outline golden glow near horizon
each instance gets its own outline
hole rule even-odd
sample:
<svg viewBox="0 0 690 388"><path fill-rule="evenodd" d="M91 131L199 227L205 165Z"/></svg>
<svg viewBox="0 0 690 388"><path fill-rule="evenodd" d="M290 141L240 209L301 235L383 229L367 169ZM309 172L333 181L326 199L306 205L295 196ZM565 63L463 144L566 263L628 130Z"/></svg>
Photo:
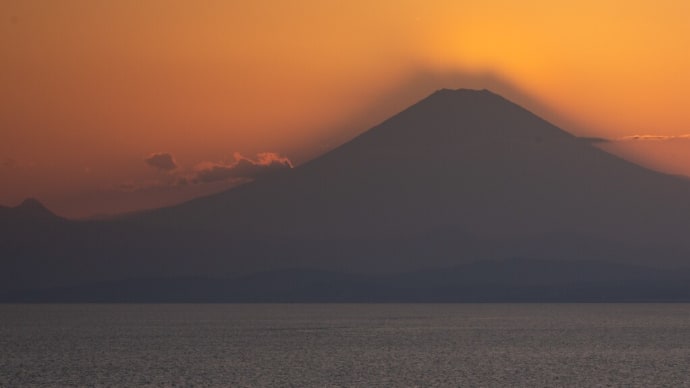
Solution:
<svg viewBox="0 0 690 388"><path fill-rule="evenodd" d="M578 135L617 138L637 134L682 135L690 132L690 110L687 105L690 82L690 2L665 0L652 2L584 1L567 4L550 1L318 1L314 0L233 2L223 1L137 0L109 1L73 0L63 1L20 0L0 2L0 50L3 60L0 87L0 204L16 204L25 196L36 196L64 215L114 212L162 204L221 189L232 182L169 188L170 174L150 168L142 160L154 151L173 154L179 169L188 175L205 162L231 166L236 151L250 157L262 152L275 152L299 163L334 146L440 87L490 87ZM674 138L672 154L662 145L644 146L645 141L607 146L613 151L657 168L690 174L678 150L688 139Z"/></svg>

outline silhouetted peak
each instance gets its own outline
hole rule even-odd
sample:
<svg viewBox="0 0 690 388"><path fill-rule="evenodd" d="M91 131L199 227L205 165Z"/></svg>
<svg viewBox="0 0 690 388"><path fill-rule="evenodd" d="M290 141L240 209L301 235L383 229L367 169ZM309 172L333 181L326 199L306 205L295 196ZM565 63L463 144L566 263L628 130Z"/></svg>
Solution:
<svg viewBox="0 0 690 388"><path fill-rule="evenodd" d="M31 198L26 198L22 203L17 206L17 208L28 209L43 209L47 210L43 204L39 201L37 199L33 198L29 197Z"/></svg>
<svg viewBox="0 0 690 388"><path fill-rule="evenodd" d="M516 141L540 142L547 141L571 141L574 137L549 123L513 102L487 89L439 89L424 99L394 117L387 123L386 128L375 129L381 137L386 136L391 143L404 141L419 144L426 144L430 147L446 147L466 143L471 140L499 142Z"/></svg>
<svg viewBox="0 0 690 388"><path fill-rule="evenodd" d="M530 117L535 117L532 113L498 94L494 93L487 89L462 89L439 89L407 110L428 116L424 118L429 121L442 121L445 125L472 124L467 120L485 120L492 121L497 118L501 118L507 115L509 120ZM421 107L424 113L420 112Z"/></svg>
<svg viewBox="0 0 690 388"><path fill-rule="evenodd" d="M13 209L17 210L23 214L29 215L33 217L45 217L47 216L52 217L56 217L54 213L53 213L41 203L41 202L34 198L27 198L20 204Z"/></svg>

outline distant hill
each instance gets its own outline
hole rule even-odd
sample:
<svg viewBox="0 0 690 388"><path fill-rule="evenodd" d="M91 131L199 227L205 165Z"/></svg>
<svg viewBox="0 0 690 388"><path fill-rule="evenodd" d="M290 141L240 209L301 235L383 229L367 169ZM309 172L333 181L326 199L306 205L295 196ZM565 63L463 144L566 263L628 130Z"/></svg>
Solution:
<svg viewBox="0 0 690 388"><path fill-rule="evenodd" d="M55 221L61 218L53 213L37 200L33 198L28 198L16 207L10 207L0 206L0 222L8 223L13 222L18 222Z"/></svg>
<svg viewBox="0 0 690 388"><path fill-rule="evenodd" d="M520 259L499 260L486 260L449 268L389 274L356 274L304 269L290 269L261 272L246 276L224 279L211 277L145 278L38 289L20 290L0 292L0 301L41 302L466 302L632 302L656 301L690 302L690 270L663 270L598 261L547 261Z"/></svg>
<svg viewBox="0 0 690 388"><path fill-rule="evenodd" d="M548 269L551 263L602 263L659 270L687 267L690 256L690 200L690 181L648 170L600 150L592 141L583 141L487 90L441 90L341 146L309 162L281 174L266 177L225 192L172 206L112 220L64 221L18 228L5 225L0 242L2 280L7 289L43 289L135 279L238 278L294 268L379 279L432 269L463 279L462 273L445 270L477 263L504 263L494 267L497 288L508 285L511 278L532 276L551 287L565 286L564 280ZM522 256L539 265L507 266L505 259ZM639 281L669 279L651 276L653 271L643 271ZM604 271L613 281L615 272Z"/></svg>

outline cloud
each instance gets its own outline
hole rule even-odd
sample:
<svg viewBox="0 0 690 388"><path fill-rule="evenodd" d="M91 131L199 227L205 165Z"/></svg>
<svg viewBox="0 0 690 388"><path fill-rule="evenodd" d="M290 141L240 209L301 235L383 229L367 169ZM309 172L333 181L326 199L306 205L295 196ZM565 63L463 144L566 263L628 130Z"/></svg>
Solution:
<svg viewBox="0 0 690 388"><path fill-rule="evenodd" d="M169 171L173 170L177 168L177 164L173 157L170 153L152 153L144 160L148 165L159 170L164 171Z"/></svg>
<svg viewBox="0 0 690 388"><path fill-rule="evenodd" d="M618 139L620 141L642 140L643 141L657 141L680 140L690 140L690 134L683 134L681 135L635 135L625 136Z"/></svg>
<svg viewBox="0 0 690 388"><path fill-rule="evenodd" d="M195 174L191 177L190 182L197 183L209 183L233 178L254 179L266 175L291 169L293 166L289 159L272 152L257 153L257 159L253 160L243 156L238 153L234 153L234 161L230 163L222 163L206 162L196 165Z"/></svg>
<svg viewBox="0 0 690 388"><path fill-rule="evenodd" d="M177 164L173 156L169 153L153 153L144 160L150 166L166 173L157 175L152 179L144 181L127 181L111 187L111 190L122 192L144 192L190 188L197 186L203 186L207 189L214 186L227 188L245 183L258 178L288 170L293 167L292 162L287 158L272 152L257 153L255 158L249 158L235 152L232 161L216 162L207 161L199 163L190 169Z"/></svg>

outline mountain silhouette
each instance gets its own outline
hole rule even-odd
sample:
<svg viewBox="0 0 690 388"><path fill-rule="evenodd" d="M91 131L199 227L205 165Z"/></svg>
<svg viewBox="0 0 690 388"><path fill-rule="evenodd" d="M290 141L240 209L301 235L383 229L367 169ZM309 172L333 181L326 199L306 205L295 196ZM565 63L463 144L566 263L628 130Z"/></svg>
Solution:
<svg viewBox="0 0 690 388"><path fill-rule="evenodd" d="M27 198L20 204L15 207L10 207L0 206L0 220L6 220L10 218L31 220L44 219L56 219L60 218L46 208L43 204L36 199L32 198Z"/></svg>
<svg viewBox="0 0 690 388"><path fill-rule="evenodd" d="M109 221L69 221L56 228L47 225L30 232L42 234L38 246L23 231L10 230L2 235L4 279L13 289L61 286L139 278L211 277L234 278L298 267L370 276L465 266L474 263L525 257L537 263L616 262L648 268L686 267L690 244L684 237L690 226L690 181L643 168L602 151L592 143L571 135L488 90L440 90L339 147L303 165L218 194ZM536 271L545 279L554 277L547 271Z"/></svg>
<svg viewBox="0 0 690 388"><path fill-rule="evenodd" d="M23 230L28 228L29 230L40 225L55 225L67 221L53 213L40 202L36 199L32 198L27 198L20 204L14 207L10 207L0 206L0 233L6 229Z"/></svg>

